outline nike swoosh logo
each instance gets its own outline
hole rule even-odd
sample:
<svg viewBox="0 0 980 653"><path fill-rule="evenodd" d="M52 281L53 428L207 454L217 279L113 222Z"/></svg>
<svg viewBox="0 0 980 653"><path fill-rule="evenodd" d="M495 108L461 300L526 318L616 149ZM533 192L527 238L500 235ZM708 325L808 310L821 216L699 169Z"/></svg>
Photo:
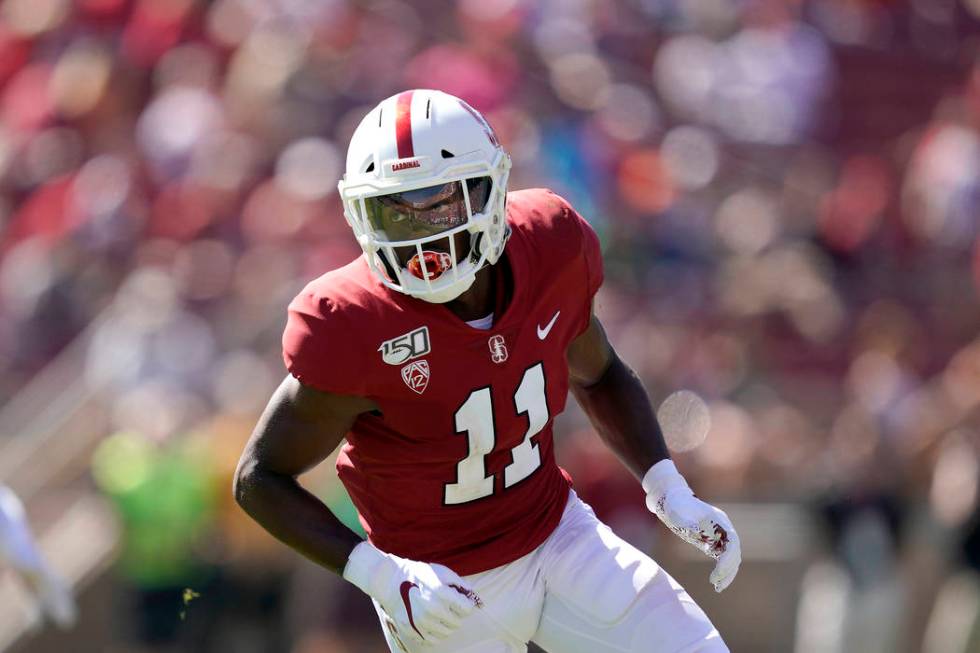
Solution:
<svg viewBox="0 0 980 653"><path fill-rule="evenodd" d="M415 625L413 615L409 594L410 591L413 587L418 589L418 585L413 582L409 581L403 581L400 586L400 593L407 612L409 622L412 627L421 638L425 639Z"/></svg>
<svg viewBox="0 0 980 653"><path fill-rule="evenodd" d="M554 314L549 323L543 328L539 324L537 327L537 336L539 340L543 340L547 337L555 323L560 314L560 310Z"/></svg>

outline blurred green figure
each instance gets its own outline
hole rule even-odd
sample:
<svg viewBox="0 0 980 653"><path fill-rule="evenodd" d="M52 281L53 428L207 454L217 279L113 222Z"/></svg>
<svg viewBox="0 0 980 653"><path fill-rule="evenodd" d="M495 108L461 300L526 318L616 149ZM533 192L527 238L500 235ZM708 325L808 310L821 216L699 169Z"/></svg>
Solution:
<svg viewBox="0 0 980 653"><path fill-rule="evenodd" d="M95 481L115 505L123 534L117 572L132 596L124 598L127 629L135 641L151 650L168 650L175 645L181 650L206 650L207 628L208 591L216 576L215 567L207 561L205 546L215 528L216 485L210 457L204 438L192 436L169 438L158 442L138 432L125 431L114 434L102 442L94 454L92 468Z"/></svg>

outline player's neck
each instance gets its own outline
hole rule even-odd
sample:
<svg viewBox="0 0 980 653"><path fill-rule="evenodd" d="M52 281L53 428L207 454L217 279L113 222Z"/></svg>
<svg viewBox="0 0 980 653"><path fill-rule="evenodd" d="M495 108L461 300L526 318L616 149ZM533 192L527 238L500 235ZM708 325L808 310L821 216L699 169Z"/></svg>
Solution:
<svg viewBox="0 0 980 653"><path fill-rule="evenodd" d="M456 299L446 304L447 308L463 321L469 321L481 319L494 311L495 299L495 282L496 276L493 266L486 266L477 272L475 281L470 288Z"/></svg>

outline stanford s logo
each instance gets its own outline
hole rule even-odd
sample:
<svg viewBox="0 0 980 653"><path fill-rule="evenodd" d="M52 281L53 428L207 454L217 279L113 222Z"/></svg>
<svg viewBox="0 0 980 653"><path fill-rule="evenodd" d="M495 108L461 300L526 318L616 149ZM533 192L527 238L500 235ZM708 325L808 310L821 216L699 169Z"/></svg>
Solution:
<svg viewBox="0 0 980 653"><path fill-rule="evenodd" d="M431 350L428 330L425 325L408 333L384 342L379 346L378 351L382 352L383 361L390 365L400 365L412 359L428 354Z"/></svg>
<svg viewBox="0 0 980 653"><path fill-rule="evenodd" d="M508 353L503 335L494 335L488 339L488 344L492 361L496 363L502 363L506 361L508 357Z"/></svg>
<svg viewBox="0 0 980 653"><path fill-rule="evenodd" d="M430 377L430 369L427 360L421 360L410 363L401 369L401 373L403 380L408 387L418 394L422 394L426 388Z"/></svg>

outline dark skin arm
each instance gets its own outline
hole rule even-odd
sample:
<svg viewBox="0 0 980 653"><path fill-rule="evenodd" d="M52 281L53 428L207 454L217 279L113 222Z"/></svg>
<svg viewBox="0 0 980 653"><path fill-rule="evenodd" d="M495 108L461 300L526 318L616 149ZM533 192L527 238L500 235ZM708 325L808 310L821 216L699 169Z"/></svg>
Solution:
<svg viewBox="0 0 980 653"><path fill-rule="evenodd" d="M601 438L639 480L652 465L670 456L648 395L639 377L619 357L609 342L598 318L593 313L588 329L569 345L566 355L569 366L570 389Z"/></svg>
<svg viewBox="0 0 980 653"><path fill-rule="evenodd" d="M368 399L328 394L304 385L291 376L287 376L273 395L257 424L239 462L234 481L234 494L237 502L249 515L278 539L317 563L340 574L353 548L362 541L359 536L343 525L323 503L300 485L296 478L321 462L335 450L360 414L377 408Z"/></svg>

